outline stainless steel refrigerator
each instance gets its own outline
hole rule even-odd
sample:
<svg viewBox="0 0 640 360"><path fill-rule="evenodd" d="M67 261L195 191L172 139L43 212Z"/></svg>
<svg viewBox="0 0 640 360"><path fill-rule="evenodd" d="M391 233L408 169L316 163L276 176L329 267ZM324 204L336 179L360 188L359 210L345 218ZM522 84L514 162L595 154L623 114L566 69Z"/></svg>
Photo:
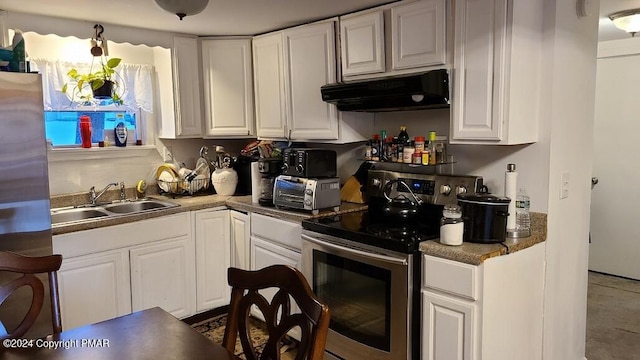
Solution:
<svg viewBox="0 0 640 360"><path fill-rule="evenodd" d="M43 108L42 77L38 74L0 72L0 251L11 251L31 256L52 254L52 244L47 153ZM13 330L30 305L30 289L24 287L11 296L0 308L0 320L7 330ZM47 293L45 303L36 324L25 337L39 337L51 333L51 311ZM4 283L11 275L0 271L0 282ZM48 291L47 276L42 276L46 291Z"/></svg>

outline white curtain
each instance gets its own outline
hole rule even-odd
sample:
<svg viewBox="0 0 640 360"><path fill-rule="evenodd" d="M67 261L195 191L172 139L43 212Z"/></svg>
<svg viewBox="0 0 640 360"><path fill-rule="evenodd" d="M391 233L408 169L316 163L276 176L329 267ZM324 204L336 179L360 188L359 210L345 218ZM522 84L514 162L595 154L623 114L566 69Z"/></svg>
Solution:
<svg viewBox="0 0 640 360"><path fill-rule="evenodd" d="M31 70L41 72L43 79L44 110L71 110L80 104L72 102L66 94L61 92L63 85L70 80L66 73L72 68L77 68L79 72L87 72L92 68L92 63L75 63L62 61L42 59L30 59ZM153 112L153 80L154 69L152 65L142 64L128 64L122 63L117 67L118 80L122 82L123 92L121 96L125 109L133 111L139 108L149 113ZM100 64L93 64L94 71Z"/></svg>

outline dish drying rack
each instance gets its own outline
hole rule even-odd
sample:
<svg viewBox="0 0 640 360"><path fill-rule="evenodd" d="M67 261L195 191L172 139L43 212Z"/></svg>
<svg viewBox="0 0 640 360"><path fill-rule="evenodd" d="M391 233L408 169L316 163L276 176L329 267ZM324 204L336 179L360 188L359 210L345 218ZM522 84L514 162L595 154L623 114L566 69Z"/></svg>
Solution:
<svg viewBox="0 0 640 360"><path fill-rule="evenodd" d="M173 181L165 181L161 179L157 179L157 183L159 190L159 194L180 195L192 195L201 192L206 192L209 188L211 186L210 177L206 177L204 178L195 178L190 181L186 179L175 180Z"/></svg>

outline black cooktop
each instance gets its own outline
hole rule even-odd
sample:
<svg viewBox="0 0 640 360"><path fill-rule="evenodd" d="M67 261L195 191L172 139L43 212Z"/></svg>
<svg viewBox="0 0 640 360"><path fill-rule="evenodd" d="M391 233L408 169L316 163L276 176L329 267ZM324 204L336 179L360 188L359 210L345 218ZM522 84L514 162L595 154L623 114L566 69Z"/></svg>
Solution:
<svg viewBox="0 0 640 360"><path fill-rule="evenodd" d="M410 254L418 252L420 242L439 237L439 218L435 218L427 212L413 222L397 222L383 216L377 216L378 212L367 210L326 217L307 219L302 221L303 228L323 234L337 237L364 244L398 252Z"/></svg>

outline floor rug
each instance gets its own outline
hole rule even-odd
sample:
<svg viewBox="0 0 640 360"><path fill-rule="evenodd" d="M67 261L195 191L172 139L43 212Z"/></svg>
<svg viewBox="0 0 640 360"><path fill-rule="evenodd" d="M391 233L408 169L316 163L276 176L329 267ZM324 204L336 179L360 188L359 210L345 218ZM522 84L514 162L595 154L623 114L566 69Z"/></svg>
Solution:
<svg viewBox="0 0 640 360"><path fill-rule="evenodd" d="M221 344L224 336L224 332L226 321L226 313L191 325L196 330L214 342ZM266 326L262 321L250 317L250 336L257 353L261 353L268 338ZM281 351L281 360L292 360L296 357L295 341L292 340L283 345ZM239 339L236 341L235 354L241 358L245 359Z"/></svg>

